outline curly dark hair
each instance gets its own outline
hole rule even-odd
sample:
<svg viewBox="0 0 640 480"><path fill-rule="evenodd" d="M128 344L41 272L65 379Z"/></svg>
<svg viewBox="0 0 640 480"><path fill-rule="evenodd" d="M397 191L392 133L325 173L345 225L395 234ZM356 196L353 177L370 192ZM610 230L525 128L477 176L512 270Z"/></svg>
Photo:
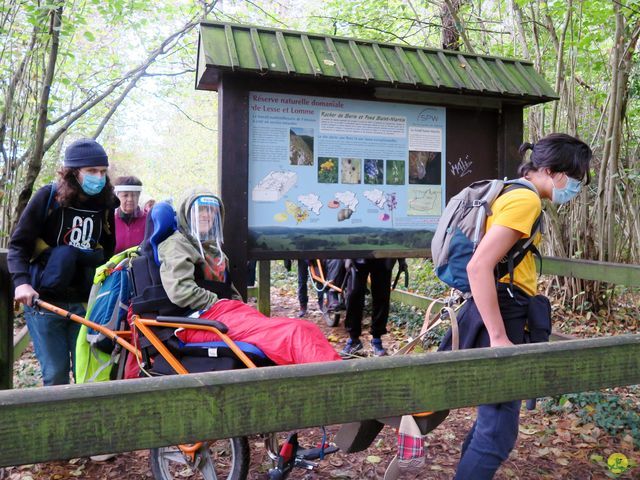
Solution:
<svg viewBox="0 0 640 480"><path fill-rule="evenodd" d="M63 167L58 173L58 178L56 190L56 199L61 206L66 207L72 206L79 202L84 202L89 199L82 189L77 177L79 169ZM117 198L114 192L113 186L107 174L105 186L97 196L90 198L94 198L106 208L115 208Z"/></svg>

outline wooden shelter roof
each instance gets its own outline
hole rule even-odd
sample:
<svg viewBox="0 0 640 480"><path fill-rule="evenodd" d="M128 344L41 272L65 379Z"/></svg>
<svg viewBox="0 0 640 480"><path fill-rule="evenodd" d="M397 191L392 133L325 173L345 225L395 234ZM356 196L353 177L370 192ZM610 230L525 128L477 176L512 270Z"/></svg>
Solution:
<svg viewBox="0 0 640 480"><path fill-rule="evenodd" d="M197 88L216 90L223 75L229 73L255 75L273 79L291 77L327 82L338 82L432 92L455 93L476 96L500 97L504 102L531 105L556 99L557 95L529 61L394 44L254 26L219 22L202 22L200 28Z"/></svg>

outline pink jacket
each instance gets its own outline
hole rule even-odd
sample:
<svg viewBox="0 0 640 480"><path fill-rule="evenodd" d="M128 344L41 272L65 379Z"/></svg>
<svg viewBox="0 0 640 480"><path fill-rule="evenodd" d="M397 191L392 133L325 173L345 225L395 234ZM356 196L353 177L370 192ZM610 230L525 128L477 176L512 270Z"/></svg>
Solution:
<svg viewBox="0 0 640 480"><path fill-rule="evenodd" d="M133 246L139 245L144 238L146 219L146 214L140 211L138 216L132 218L129 224L128 224L122 219L120 210L118 209L115 215L115 230L116 240L115 253L121 252Z"/></svg>

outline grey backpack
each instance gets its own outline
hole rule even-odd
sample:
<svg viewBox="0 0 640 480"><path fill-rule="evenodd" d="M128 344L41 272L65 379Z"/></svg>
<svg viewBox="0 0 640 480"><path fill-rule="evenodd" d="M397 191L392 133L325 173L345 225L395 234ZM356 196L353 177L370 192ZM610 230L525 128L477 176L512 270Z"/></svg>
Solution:
<svg viewBox="0 0 640 480"><path fill-rule="evenodd" d="M464 293L471 292L466 269L468 263L484 235L487 217L491 214L491 206L499 195L516 188L532 188L528 183L518 180L507 181L495 179L478 181L473 183L451 198L442 215L431 243L431 250L435 273L442 282ZM534 223L530 237L519 240L496 267L496 279L509 273L513 284L513 270L529 250L539 257L541 257L532 242L541 227L541 215Z"/></svg>

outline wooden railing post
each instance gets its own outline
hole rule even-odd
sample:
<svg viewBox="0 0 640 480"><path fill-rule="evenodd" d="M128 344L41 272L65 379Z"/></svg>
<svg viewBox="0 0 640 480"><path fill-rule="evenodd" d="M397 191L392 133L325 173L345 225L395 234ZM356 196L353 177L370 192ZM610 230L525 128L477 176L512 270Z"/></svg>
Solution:
<svg viewBox="0 0 640 480"><path fill-rule="evenodd" d="M7 251L4 249L0 249L0 389L11 389L13 384L13 292L11 279L7 267Z"/></svg>
<svg viewBox="0 0 640 480"><path fill-rule="evenodd" d="M258 308L260 312L267 316L270 316L270 280L271 272L269 260L262 260L258 262L258 283L259 287L258 294Z"/></svg>

